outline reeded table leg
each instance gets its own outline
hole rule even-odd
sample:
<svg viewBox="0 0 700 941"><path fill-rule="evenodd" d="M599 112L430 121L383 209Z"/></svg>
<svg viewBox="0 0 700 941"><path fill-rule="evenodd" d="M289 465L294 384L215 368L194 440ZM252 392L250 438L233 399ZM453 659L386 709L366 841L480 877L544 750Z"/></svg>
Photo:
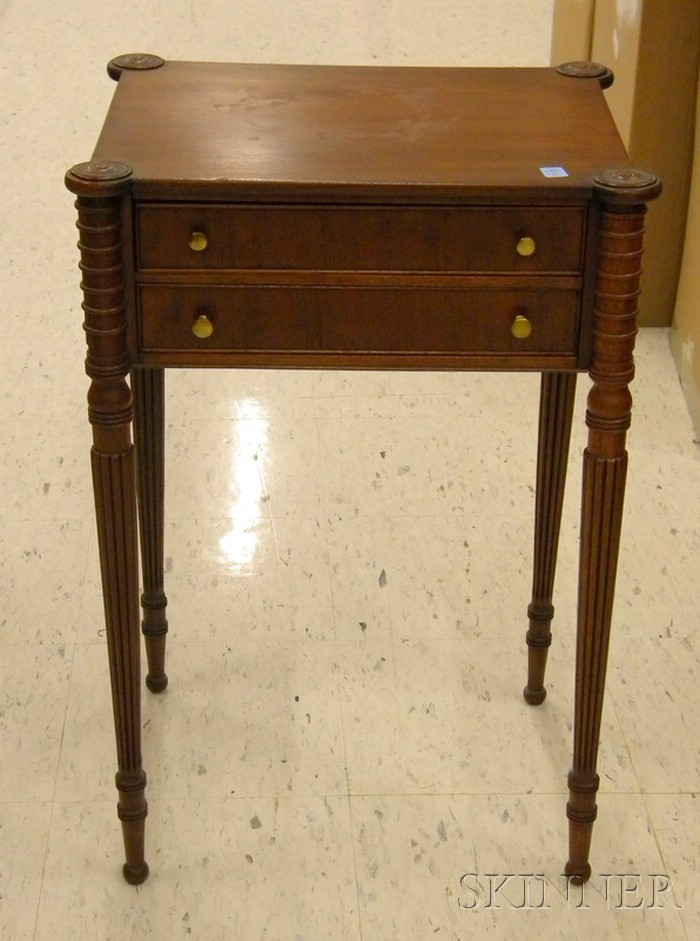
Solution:
<svg viewBox="0 0 700 941"><path fill-rule="evenodd" d="M145 639L148 664L147 687L153 692L160 692L166 688L168 680L165 670L165 651L168 626L166 615L167 600L163 585L164 540L164 370L160 368L139 368L132 371L131 384L134 401L134 431L136 450L137 482L143 582L141 601L143 612L142 629Z"/></svg>
<svg viewBox="0 0 700 941"><path fill-rule="evenodd" d="M116 783L119 795L118 814L122 824L126 861L123 870L126 880L134 885L144 881L149 871L144 858L144 833L147 808L145 797L146 778L141 763L140 662L137 525L134 472L134 451L131 441L132 403L127 377L130 363L127 351L122 260L122 208L129 168L121 164L80 164L67 174L67 185L77 196L87 349L86 370L92 381L88 394L89 416L93 429L92 466L118 764Z"/></svg>
<svg viewBox="0 0 700 941"><path fill-rule="evenodd" d="M528 648L528 682L523 693L526 701L533 705L542 703L546 696L544 679L548 650L551 643L551 623L554 612L552 600L574 404L577 373L542 373L539 420L532 602L528 605L529 627L526 636Z"/></svg>
<svg viewBox="0 0 700 941"><path fill-rule="evenodd" d="M619 550L627 461L625 442L631 415L631 398L628 386L634 375L633 357L642 249L644 206L610 204L603 213L595 312L591 374L593 384L589 394L586 419L589 430L588 444L584 454L578 614L573 766L568 779L570 795L567 807L570 841L566 874L579 882L590 878L589 855L599 779L596 771L614 590Z"/></svg>

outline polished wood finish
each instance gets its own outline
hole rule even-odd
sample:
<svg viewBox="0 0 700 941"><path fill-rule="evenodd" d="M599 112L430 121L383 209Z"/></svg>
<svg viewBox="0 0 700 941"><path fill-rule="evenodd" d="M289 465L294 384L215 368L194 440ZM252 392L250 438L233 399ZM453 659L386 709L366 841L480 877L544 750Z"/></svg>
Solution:
<svg viewBox="0 0 700 941"><path fill-rule="evenodd" d="M121 160L133 167L132 194L139 199L191 200L259 200L274 197L276 202L340 201L377 203L378 199L420 204L483 205L506 198L506 205L584 205L590 194L592 169L629 165L597 80L569 79L549 69L310 66L167 62L159 69L122 72L94 156L94 160ZM539 167L565 166L569 177L546 179Z"/></svg>
<svg viewBox="0 0 700 941"><path fill-rule="evenodd" d="M134 451L131 439L132 402L127 377L130 367L126 343L126 309L122 238L129 167L116 163L78 165L68 174L67 183L77 195L79 239L87 346L86 370L91 380L88 396L89 418L93 429L92 468L116 737L118 769L115 782L119 793L118 814L122 824L126 858L123 872L127 881L136 885L145 879L149 870L144 858L144 823L147 812L145 797L146 776L142 768L140 712L140 663L138 625L138 561L134 472Z"/></svg>
<svg viewBox="0 0 700 941"><path fill-rule="evenodd" d="M144 368L133 370L131 383L134 405L134 436L137 458L137 489L143 580L141 603L143 612L142 629L145 638L148 666L146 685L153 692L160 692L168 685L165 670L165 648L168 625L166 615L167 599L164 592L164 392L164 370L156 368Z"/></svg>
<svg viewBox="0 0 700 941"><path fill-rule="evenodd" d="M527 701L544 700L544 672L553 611L552 598L576 372L589 369L594 382L588 405L589 442L585 455L573 769L569 777L570 876L585 880L595 805L597 753L626 464L625 454L644 206L661 191L656 177L630 168L600 89L612 76L603 69L425 69L238 65L163 62L159 57L132 55L111 60L109 72L119 83L92 161L69 170L66 184L77 195L85 303L96 502L119 768L117 779L129 882L141 882L148 872L143 853L145 776L141 767L138 644L137 491L144 579L142 602L151 691L165 688L166 599L163 582L164 368L174 366L539 370L542 374L532 601L529 607ZM133 390L137 468L131 440Z"/></svg>
<svg viewBox="0 0 700 941"><path fill-rule="evenodd" d="M528 608L529 626L526 636L528 648L528 682L524 692L525 700L533 705L542 703L546 696L544 678L548 649L551 644L551 624L554 613L552 600L574 405L577 373L542 373L540 401L535 519L534 562L532 600Z"/></svg>
<svg viewBox="0 0 700 941"><path fill-rule="evenodd" d="M384 272L483 272L580 274L582 267L582 245L586 214L581 209L521 208L382 207L241 205L234 207L186 204L182 206L146 204L138 208L137 225L139 269L234 269L265 273L274 270ZM529 257L518 254L517 243L524 235L533 238L537 248ZM194 252L189 244L192 232L206 233L206 247ZM301 230L308 236L302 240L297 237Z"/></svg>
<svg viewBox="0 0 700 941"><path fill-rule="evenodd" d="M570 797L566 808L570 824L570 846L566 874L584 882L590 875L589 851L593 822L597 815L596 794L600 780L596 771L614 591L620 539L627 464L626 433L630 425L632 401L629 386L634 374L633 354L638 310L645 207L608 202L611 193L603 192L600 198L607 204L603 213L596 291L593 356L589 371L593 383L587 402L588 443L584 453L582 499L573 767L568 778Z"/></svg>
<svg viewBox="0 0 700 941"><path fill-rule="evenodd" d="M579 297L575 290L505 290L461 288L432 289L413 283L410 288L391 286L320 287L306 288L290 284L264 287L183 286L143 287L140 292L139 344L143 353L178 352L194 364L210 351L247 353L294 351L311 359L317 352L320 366L324 353L397 353L430 354L507 353L515 357L528 353L568 355L574 363L577 349ZM530 336L520 339L512 336L511 327L518 314L526 314L534 326ZM215 330L203 340L192 333L192 326L200 313L206 313ZM411 317L405 317L407 291L411 289Z"/></svg>

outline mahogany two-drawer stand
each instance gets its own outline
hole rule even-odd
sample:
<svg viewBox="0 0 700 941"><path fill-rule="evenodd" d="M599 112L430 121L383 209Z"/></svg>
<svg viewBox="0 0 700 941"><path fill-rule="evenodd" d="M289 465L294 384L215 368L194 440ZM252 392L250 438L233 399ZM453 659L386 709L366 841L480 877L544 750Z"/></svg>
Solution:
<svg viewBox="0 0 700 941"><path fill-rule="evenodd" d="M167 62L154 55L132 54L113 59L107 69L118 85L92 159L69 170L66 185L77 197L93 448L92 462L118 760L116 780L126 853L125 878L134 885L145 880L144 827L147 810L141 754L139 627L141 604L149 673L145 683L154 693L165 689L166 598L163 583L164 369L171 367L539 371L541 380L532 598L529 608L527 703L541 704L553 613L552 594L577 372L590 374L582 498L573 761L568 779L569 877L586 880L598 785L597 759L627 460L626 448L645 211L662 187L654 174L631 168L603 96L612 73L595 63L571 63L555 68L396 68ZM139 527L144 586L139 599Z"/></svg>

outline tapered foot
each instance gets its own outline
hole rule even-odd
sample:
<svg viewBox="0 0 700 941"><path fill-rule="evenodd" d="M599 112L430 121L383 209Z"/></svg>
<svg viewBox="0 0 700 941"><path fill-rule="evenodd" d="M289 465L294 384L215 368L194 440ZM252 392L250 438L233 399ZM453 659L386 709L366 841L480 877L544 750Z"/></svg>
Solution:
<svg viewBox="0 0 700 941"><path fill-rule="evenodd" d="M131 884L139 884L145 880L148 874L148 867L145 861L145 823L149 807L145 799L146 775L141 769L130 772L118 772L115 781L119 792L118 815L121 822L125 856L123 871L124 878Z"/></svg>
<svg viewBox="0 0 700 941"><path fill-rule="evenodd" d="M527 703L531 705L538 705L545 701L546 695L546 690L544 687L539 689L532 689L528 686L526 686L523 692L524 698Z"/></svg>
<svg viewBox="0 0 700 941"><path fill-rule="evenodd" d="M137 885L141 884L147 879L149 872L149 868L145 860L142 864L134 866L125 863L122 870L124 878L129 885Z"/></svg>
<svg viewBox="0 0 700 941"><path fill-rule="evenodd" d="M164 690L169 682L164 669L168 624L165 618L165 610L167 602L164 594L159 591L157 600L152 602L144 592L141 599L144 616L142 623L142 631L144 635L148 667L148 673L146 679L147 688L152 692L160 692Z"/></svg>
<svg viewBox="0 0 700 941"><path fill-rule="evenodd" d="M589 861L593 827L597 814L596 796L599 785L599 777L595 773L578 776L572 771L568 775L569 795L566 810L569 826L569 859L565 868L565 874L576 884L580 884L590 879L591 871Z"/></svg>
<svg viewBox="0 0 700 941"><path fill-rule="evenodd" d="M566 863L565 874L573 884L579 885L589 881L591 874L591 867L589 863L578 865L570 861Z"/></svg>
<svg viewBox="0 0 700 941"><path fill-rule="evenodd" d="M544 680L548 653L551 642L551 624L554 613L554 609L551 603L537 604L533 602L528 606L529 626L526 636L526 641L528 648L528 681L524 691L524 698L529 705L540 705L547 696Z"/></svg>
<svg viewBox="0 0 700 941"><path fill-rule="evenodd" d="M167 674L153 675L149 673L146 678L145 683L150 692L155 693L159 693L165 690L168 684L168 679Z"/></svg>
<svg viewBox="0 0 700 941"><path fill-rule="evenodd" d="M162 615L164 614L165 596L163 595L163 606L158 610L154 610L146 605L142 595L142 602L144 613L142 628L145 640L148 670L145 682L148 689L155 694L161 692L168 686L168 677L164 670L167 630L167 622Z"/></svg>

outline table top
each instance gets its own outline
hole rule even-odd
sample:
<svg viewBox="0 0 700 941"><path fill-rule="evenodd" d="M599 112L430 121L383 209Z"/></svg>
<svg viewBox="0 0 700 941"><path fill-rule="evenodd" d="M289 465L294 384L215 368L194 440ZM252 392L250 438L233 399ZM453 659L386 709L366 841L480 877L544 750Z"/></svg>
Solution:
<svg viewBox="0 0 700 941"><path fill-rule="evenodd" d="M461 68L322 66L166 62L153 69L123 70L92 160L123 162L132 168L132 191L139 197L188 198L370 199L433 200L467 198L488 202L506 198L538 203L580 201L590 195L596 171L628 166L628 159L597 79L568 77L548 68Z"/></svg>

